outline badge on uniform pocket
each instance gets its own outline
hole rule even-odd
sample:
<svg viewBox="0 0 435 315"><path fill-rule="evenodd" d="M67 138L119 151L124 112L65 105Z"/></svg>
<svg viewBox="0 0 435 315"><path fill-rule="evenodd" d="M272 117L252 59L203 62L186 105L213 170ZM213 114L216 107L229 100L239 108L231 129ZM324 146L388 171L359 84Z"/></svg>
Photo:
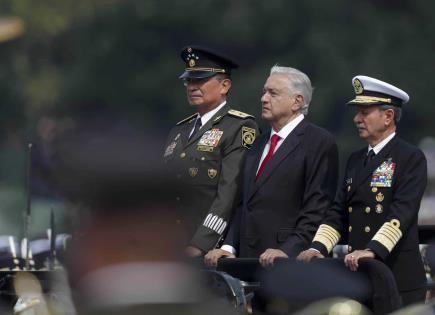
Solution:
<svg viewBox="0 0 435 315"><path fill-rule="evenodd" d="M214 178L215 178L217 174L217 170L215 169L211 169L213 168L209 169L208 170L208 174L209 178L213 179Z"/></svg>
<svg viewBox="0 0 435 315"><path fill-rule="evenodd" d="M396 165L396 163L392 162L392 158L390 158L386 161L385 161L373 172L370 185L372 187L391 187L392 185L392 181Z"/></svg>
<svg viewBox="0 0 435 315"><path fill-rule="evenodd" d="M192 168L189 168L189 174L191 177L195 177L196 176L198 172L198 168L194 167L190 167Z"/></svg>

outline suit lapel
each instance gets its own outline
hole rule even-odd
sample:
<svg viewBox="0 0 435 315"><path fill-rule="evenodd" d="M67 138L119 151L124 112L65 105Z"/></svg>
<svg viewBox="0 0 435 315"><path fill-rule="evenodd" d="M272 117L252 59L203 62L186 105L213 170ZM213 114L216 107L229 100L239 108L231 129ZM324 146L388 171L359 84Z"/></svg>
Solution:
<svg viewBox="0 0 435 315"><path fill-rule="evenodd" d="M349 198L354 194L358 187L366 182L367 178L373 174L373 173L388 156L394 147L397 142L397 136L395 136L364 168L363 166L363 162L367 153L367 151L362 155L356 166L361 168L356 172L355 179L355 184L351 186L351 189L348 195Z"/></svg>
<svg viewBox="0 0 435 315"><path fill-rule="evenodd" d="M229 105L225 105L204 125L201 128L195 135L193 135L191 139L187 140L186 147L192 144L192 143L196 143L196 141L220 119L218 119L227 113L229 109ZM191 128L193 128L193 124L192 123Z"/></svg>
<svg viewBox="0 0 435 315"><path fill-rule="evenodd" d="M274 172L278 170L278 167L284 159L294 151L299 144L301 140L300 139L304 132L307 124L305 120L302 120L298 125L287 137L271 158L264 169L261 175L255 183L251 192L250 197L263 185ZM254 166L258 167L258 163ZM260 157L262 153L261 150ZM266 139L269 140L269 137ZM255 175L254 178L255 181Z"/></svg>

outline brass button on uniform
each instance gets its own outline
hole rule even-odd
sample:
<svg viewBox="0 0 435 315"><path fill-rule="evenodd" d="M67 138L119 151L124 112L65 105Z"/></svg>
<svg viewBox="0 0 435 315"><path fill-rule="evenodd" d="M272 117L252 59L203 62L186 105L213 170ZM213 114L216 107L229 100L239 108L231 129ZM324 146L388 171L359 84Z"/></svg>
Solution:
<svg viewBox="0 0 435 315"><path fill-rule="evenodd" d="M383 208L382 204L377 204L376 207L376 211L375 209L376 213L380 214L383 213Z"/></svg>
<svg viewBox="0 0 435 315"><path fill-rule="evenodd" d="M349 226L348 230L350 231L348 232L352 232L352 226Z"/></svg>
<svg viewBox="0 0 435 315"><path fill-rule="evenodd" d="M184 152L183 151L180 155L180 158L185 158L186 157L186 153Z"/></svg>
<svg viewBox="0 0 435 315"><path fill-rule="evenodd" d="M371 208L367 206L365 209L366 214L367 213L370 213L371 209Z"/></svg>
<svg viewBox="0 0 435 315"><path fill-rule="evenodd" d="M204 161L205 159L205 157L201 157L201 161Z"/></svg>
<svg viewBox="0 0 435 315"><path fill-rule="evenodd" d="M350 185L347 187L348 193L351 189L351 186Z"/></svg>
<svg viewBox="0 0 435 315"><path fill-rule="evenodd" d="M352 246L349 245L348 248L348 249L349 254L352 250Z"/></svg>
<svg viewBox="0 0 435 315"><path fill-rule="evenodd" d="M352 213L352 209L353 211L352 207L348 207L349 214L350 213Z"/></svg>
<svg viewBox="0 0 435 315"><path fill-rule="evenodd" d="M372 192L375 193L379 190L378 189L377 187L372 187Z"/></svg>
<svg viewBox="0 0 435 315"><path fill-rule="evenodd" d="M364 229L366 233L369 233L370 231L370 227L368 226L366 226L365 229Z"/></svg>

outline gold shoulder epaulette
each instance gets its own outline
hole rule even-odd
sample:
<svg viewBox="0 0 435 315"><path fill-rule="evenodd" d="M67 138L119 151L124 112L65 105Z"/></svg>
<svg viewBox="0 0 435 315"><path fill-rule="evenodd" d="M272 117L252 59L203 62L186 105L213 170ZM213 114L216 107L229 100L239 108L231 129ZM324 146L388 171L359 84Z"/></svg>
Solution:
<svg viewBox="0 0 435 315"><path fill-rule="evenodd" d="M251 115L243 112L231 109L231 110L228 111L228 115L229 113L230 115L244 119L249 117L253 118L255 117Z"/></svg>
<svg viewBox="0 0 435 315"><path fill-rule="evenodd" d="M197 113L194 114L176 123L176 125L179 125L196 117L197 115Z"/></svg>

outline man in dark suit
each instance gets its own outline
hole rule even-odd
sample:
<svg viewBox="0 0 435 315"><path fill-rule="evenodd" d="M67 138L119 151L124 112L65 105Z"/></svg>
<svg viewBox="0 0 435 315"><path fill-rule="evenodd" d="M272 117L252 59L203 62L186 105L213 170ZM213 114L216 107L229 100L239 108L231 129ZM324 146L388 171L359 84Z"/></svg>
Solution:
<svg viewBox="0 0 435 315"><path fill-rule="evenodd" d="M242 205L238 209L223 246L208 253L204 258L207 265L216 265L219 257L245 257L258 258L263 266L271 266L276 258L294 256L308 247L316 230L331 202L335 194L337 179L338 158L337 147L331 134L324 130L308 122L305 118L312 95L311 82L305 74L293 68L274 66L264 86L262 101L262 118L270 124L271 129L259 137L247 155L244 169Z"/></svg>
<svg viewBox="0 0 435 315"><path fill-rule="evenodd" d="M310 249L300 254L298 258L303 261L308 261L315 257L323 257L329 253L343 235L348 233L349 252L344 261L347 267L354 271L358 269L358 259L366 257L380 259L392 269L404 305L425 300L425 275L419 250L418 229L418 213L427 179L427 170L426 159L420 150L400 139L396 134L396 127L401 115L401 106L409 101L407 93L385 82L365 76L357 76L352 79L356 97L347 104L356 106L356 114L354 118L360 137L368 143L367 147L353 153L348 160L344 180L333 206L328 213L316 234Z"/></svg>
<svg viewBox="0 0 435 315"><path fill-rule="evenodd" d="M190 256L199 256L214 248L226 231L233 210L238 202L236 198L239 188L241 168L245 153L251 146L258 132L257 125L253 116L230 108L227 102L227 96L232 84L230 77L232 69L237 68L237 64L230 58L208 48L193 46L182 49L181 58L186 64L186 69L180 77L186 86L187 98L190 104L198 112L179 122L171 131L168 138L164 155L164 159L176 180L183 180L189 188L192 198L187 198L183 195L175 196L180 208L177 221L185 227L188 232L189 241L185 253Z"/></svg>

